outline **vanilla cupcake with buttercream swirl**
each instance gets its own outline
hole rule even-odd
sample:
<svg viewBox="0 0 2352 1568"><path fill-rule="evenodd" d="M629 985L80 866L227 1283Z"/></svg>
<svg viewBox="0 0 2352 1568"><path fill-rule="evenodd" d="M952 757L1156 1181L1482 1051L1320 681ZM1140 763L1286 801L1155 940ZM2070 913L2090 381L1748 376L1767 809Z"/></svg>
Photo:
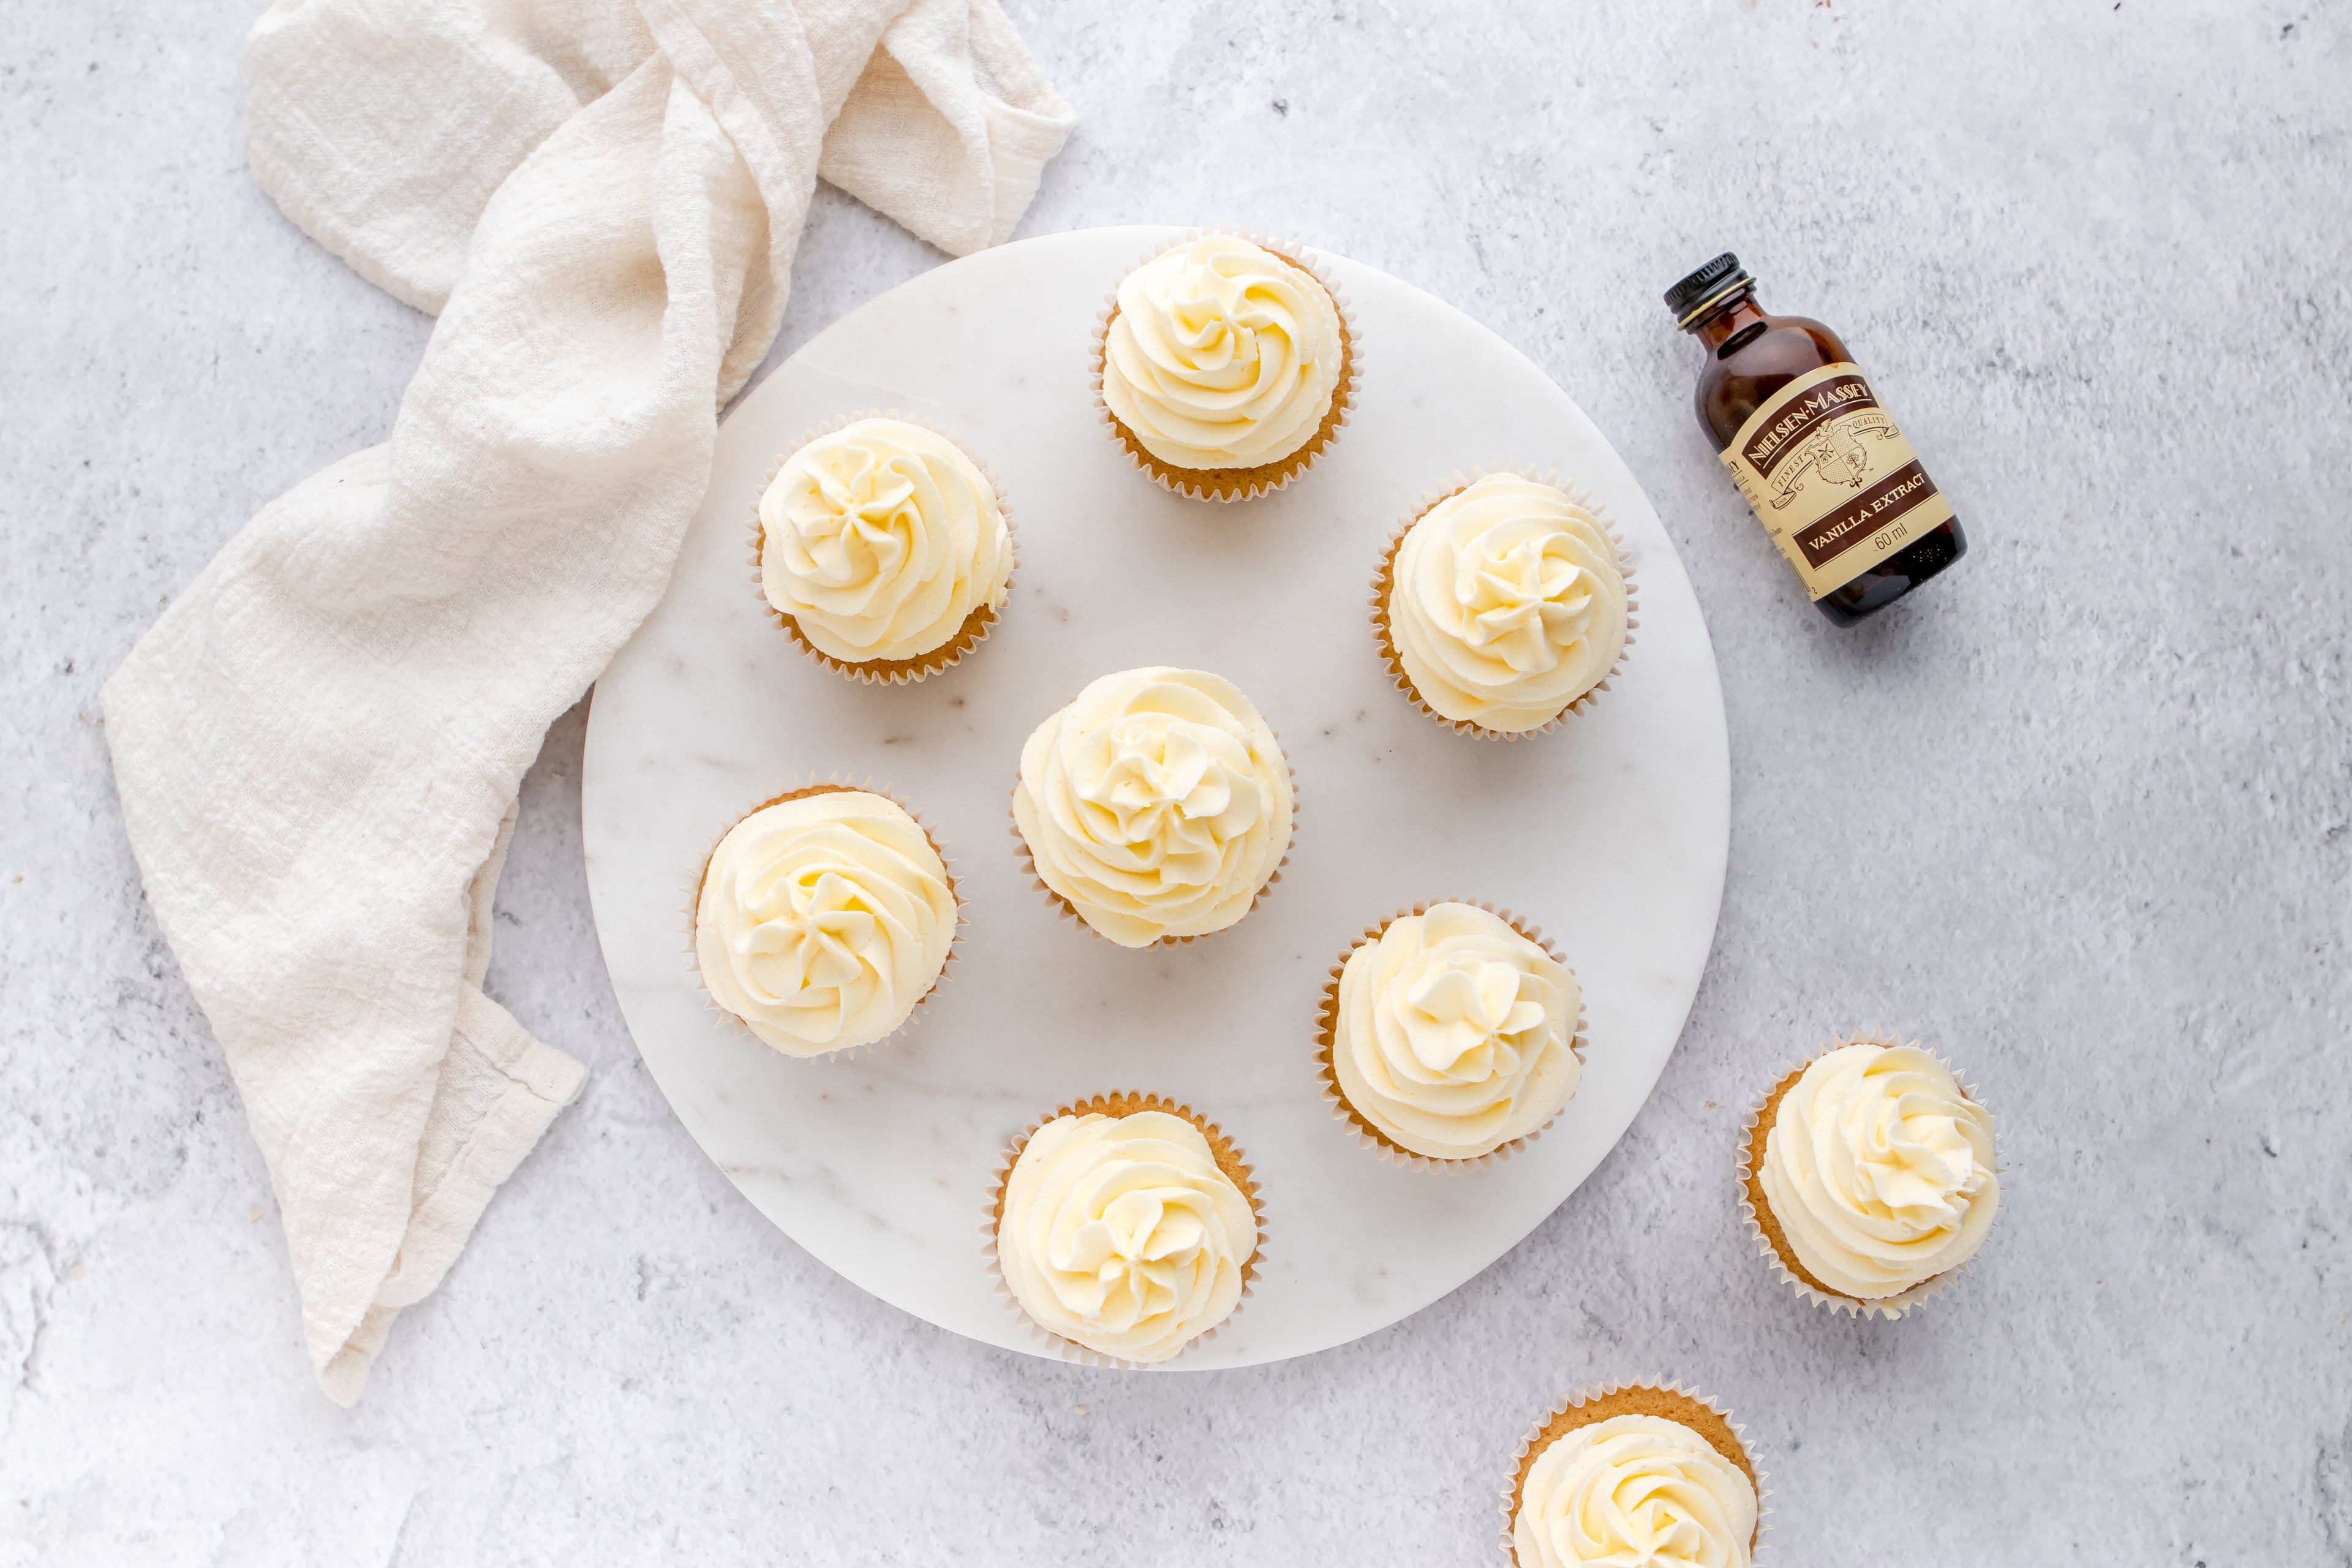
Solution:
<svg viewBox="0 0 2352 1568"><path fill-rule="evenodd" d="M1013 1305L1043 1331L1099 1356L1139 1365L1166 1361L1228 1321L1248 1292L1263 1226L1252 1172L1223 1131L1190 1109L1154 1096L1114 1094L1064 1107L1018 1141L1000 1178L992 1215L991 1256Z"/></svg>
<svg viewBox="0 0 2352 1568"><path fill-rule="evenodd" d="M1994 1223L2000 1198L1992 1118L1941 1059L1918 1047L1865 1036L1846 1041L1783 1076L1759 1107L1742 1148L1743 1205L1760 1249L1801 1291L1818 1302L1853 1311L1896 1316L1936 1291L1977 1254Z"/></svg>
<svg viewBox="0 0 2352 1568"><path fill-rule="evenodd" d="M1110 431L1137 467L1169 489L1194 499L1236 500L1279 489L1306 469L1333 441L1351 405L1356 372L1352 327L1335 291L1300 257L1228 234L1209 234L1173 245L1135 268L1118 285L1098 343L1098 395Z"/></svg>
<svg viewBox="0 0 2352 1568"><path fill-rule="evenodd" d="M941 980L960 919L955 886L936 844L906 807L878 793L820 784L774 798L745 816L722 837L706 863L694 904L694 948L699 977L711 1003L743 1024L755 1037L784 1055L803 1058L872 1045L897 1031Z"/></svg>
<svg viewBox="0 0 2352 1568"><path fill-rule="evenodd" d="M1103 676L1037 727L1024 746L1012 809L1018 837L1043 889L1068 913L1111 942L1131 949L1211 934L1240 921L1280 870L1292 837L1295 799L1287 762L1271 727L1237 687L1213 673L1154 666Z"/></svg>
<svg viewBox="0 0 2352 1568"><path fill-rule="evenodd" d="M1327 1097L1365 1143L1390 1157L1454 1168L1512 1149L1548 1125L1572 1097L1580 1077L1577 1033L1582 1005L1576 975L1536 935L1489 907L1448 901L1418 907L1369 930L1335 967L1323 996L1319 1061Z"/></svg>
<svg viewBox="0 0 2352 1568"><path fill-rule="evenodd" d="M1673 1385L1634 1384L1593 1389L1578 1395L1539 1425L1522 1446L1512 1486L1505 1496L1505 1543L1517 1568L1576 1568L1581 1564L1641 1564L1650 1568L1748 1568L1761 1529L1759 1476L1739 1429L1716 1406Z"/></svg>
<svg viewBox="0 0 2352 1568"><path fill-rule="evenodd" d="M1395 684L1426 712L1463 731L1508 739L1544 730L1594 694L1614 671L1627 645L1633 601L1630 572L1602 519L1556 485L1516 472L1498 472L1475 479L1426 507L1394 535L1375 581L1372 621Z"/></svg>
<svg viewBox="0 0 2352 1568"><path fill-rule="evenodd" d="M761 492L755 510L757 576L769 605L789 635L820 662L858 679L895 682L915 680L956 663L985 637L1009 596L1014 557L1009 508L992 479L958 444L935 431L895 418L860 418L807 442L785 458Z"/></svg>

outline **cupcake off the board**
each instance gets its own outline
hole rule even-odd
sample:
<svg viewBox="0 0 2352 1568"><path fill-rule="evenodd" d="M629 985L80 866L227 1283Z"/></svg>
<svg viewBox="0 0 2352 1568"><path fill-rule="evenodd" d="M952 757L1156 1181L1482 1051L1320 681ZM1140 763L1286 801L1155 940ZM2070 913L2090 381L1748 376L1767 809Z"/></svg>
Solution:
<svg viewBox="0 0 2352 1568"><path fill-rule="evenodd" d="M1762 1478L1741 1430L1717 1405L1674 1384L1639 1383L1582 1389L1535 1426L1521 1445L1504 1498L1504 1548L1517 1568L1578 1568L1584 1564L1651 1568L1748 1568L1762 1532Z"/></svg>
<svg viewBox="0 0 2352 1568"><path fill-rule="evenodd" d="M1940 1058L1916 1045L1864 1035L1832 1047L1776 1081L1754 1112L1741 1147L1741 1205L1759 1250L1794 1289L1821 1305L1894 1318L1940 1291L1975 1258L1991 1231L2000 1202L1992 1116Z"/></svg>

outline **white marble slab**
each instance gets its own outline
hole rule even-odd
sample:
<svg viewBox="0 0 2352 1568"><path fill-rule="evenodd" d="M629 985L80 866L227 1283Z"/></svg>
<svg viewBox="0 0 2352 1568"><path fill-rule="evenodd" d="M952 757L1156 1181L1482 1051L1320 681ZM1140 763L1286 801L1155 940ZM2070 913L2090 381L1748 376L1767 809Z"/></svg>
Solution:
<svg viewBox="0 0 2352 1568"><path fill-rule="evenodd" d="M1355 417L1307 476L1275 496L1228 507L1175 498L1134 472L1095 417L1087 375L1093 320L1116 280L1164 231L1115 227L1041 237L936 268L849 312L741 400L720 431L713 481L666 598L597 685L582 796L590 889L614 992L649 1068L696 1140L767 1216L852 1281L928 1321L995 1344L1053 1353L992 1294L976 1240L1007 1141L1057 1103L1115 1089L1176 1095L1220 1122L1255 1166L1271 1224L1254 1300L1216 1336L1166 1367L1239 1366L1324 1350L1393 1323L1482 1270L1573 1193L1632 1121L1679 1035L1708 953L1724 877L1729 786L1721 697L1705 626L1673 545L1631 473L1573 402L1522 355L1453 308L1367 266L1331 259L1366 349ZM1030 889L1008 830L1007 802L1027 732L1096 675L1152 663L1207 668L1237 681L1284 737L1300 791L1299 831L1282 882L1238 928L1183 948L1131 952L1084 932ZM969 921L956 969L904 1036L850 1060L794 1061L766 1049L707 1006L681 952L682 911L712 838L756 802L815 775L877 780L919 809L953 859ZM1412 1171L1380 1162L1332 1121L1313 1073L1315 1016L1328 967L1366 925L1418 900L1451 897L1499 902L1545 929L1583 981L1591 1046L1580 1089L1553 1128L1515 1158L1465 1173ZM1551 468L1591 492L1624 537L1640 595L1637 637L1610 693L1556 733L1508 744L1457 736L1414 710L1390 685L1367 619L1368 584L1397 516L1458 470L1502 461ZM774 625L746 566L751 503L778 458L823 421L885 406L929 419L967 439L1009 488L1022 550L1013 600L996 632L962 665L910 688L857 686L805 658Z"/></svg>

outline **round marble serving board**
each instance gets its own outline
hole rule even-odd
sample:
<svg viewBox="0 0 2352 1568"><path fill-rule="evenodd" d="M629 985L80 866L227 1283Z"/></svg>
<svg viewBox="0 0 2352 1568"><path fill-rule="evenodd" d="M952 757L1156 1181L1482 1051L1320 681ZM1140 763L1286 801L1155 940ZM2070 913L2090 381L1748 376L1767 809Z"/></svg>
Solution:
<svg viewBox="0 0 2352 1568"><path fill-rule="evenodd" d="M740 401L719 432L712 482L666 596L595 688L582 803L591 900L617 998L651 1073L696 1141L778 1227L864 1289L944 1328L1013 1350L1054 1353L994 1293L982 1258L982 1221L1008 1141L1062 1101L1120 1089L1177 1096L1223 1125L1257 1170L1269 1225L1254 1296L1219 1334L1169 1364L1177 1371L1246 1365L1318 1352L1387 1326L1460 1286L1514 1245L1576 1189L1622 1135L1664 1068L1700 982L1720 902L1727 843L1728 757L1717 672L1698 606L1671 542L1633 476L1580 408L1526 358L1460 311L1371 268L1329 257L1366 349L1354 418L1310 474L1275 496L1230 506L1179 500L1135 472L1099 424L1088 384L1094 324L1118 279L1172 231L1131 226L1042 237L943 265L865 305L822 332ZM1202 668L1236 680L1277 728L1297 773L1299 828L1285 876L1241 925L1191 945L1128 952L1059 917L1025 877L1010 831L1009 797L1028 731L1096 675L1153 663ZM884 786L915 805L950 857L969 921L955 964L907 1032L848 1060L783 1058L706 1006L686 951L686 905L709 845L750 806L795 783L830 774ZM1541 926L1583 981L1591 1049L1579 1094L1548 1132L1512 1159L1461 1173L1400 1169L1360 1147L1319 1097L1314 1061L1317 1007L1328 968L1365 926L1418 900L1491 900ZM1556 733L1507 744L1455 736L1411 707L1389 683L1368 622L1369 584L1393 522L1423 491L1488 462L1549 465L1600 500L1638 571L1640 631L1611 693ZM985 458L1012 497L1021 552L1011 605L991 638L961 666L912 687L856 686L803 657L769 616L748 567L751 507L764 475L807 429L848 413L896 409L949 428Z"/></svg>

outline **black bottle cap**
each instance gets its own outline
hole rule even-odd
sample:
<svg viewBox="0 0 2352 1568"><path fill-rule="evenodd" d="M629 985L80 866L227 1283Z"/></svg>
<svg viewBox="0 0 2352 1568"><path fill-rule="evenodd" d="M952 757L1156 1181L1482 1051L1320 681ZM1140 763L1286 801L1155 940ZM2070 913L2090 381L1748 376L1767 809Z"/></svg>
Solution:
<svg viewBox="0 0 2352 1568"><path fill-rule="evenodd" d="M1685 327L1710 307L1756 281L1740 265L1735 253L1726 252L1717 257L1670 287L1663 297L1667 307L1677 318L1678 325Z"/></svg>

